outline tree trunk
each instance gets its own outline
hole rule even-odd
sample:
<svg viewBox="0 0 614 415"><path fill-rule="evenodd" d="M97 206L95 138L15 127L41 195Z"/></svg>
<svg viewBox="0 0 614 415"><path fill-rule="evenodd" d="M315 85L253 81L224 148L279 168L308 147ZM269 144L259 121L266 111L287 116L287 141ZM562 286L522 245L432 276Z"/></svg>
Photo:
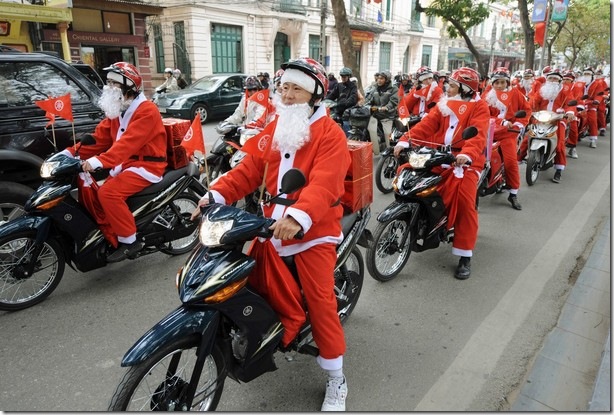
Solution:
<svg viewBox="0 0 614 415"><path fill-rule="evenodd" d="M354 76L357 78L358 82L357 86L362 92L362 83L360 74L356 62L356 53L353 47L350 27L346 12L344 0L330 0L332 5L333 13L335 19L335 23L344 66L351 68Z"/></svg>
<svg viewBox="0 0 614 415"><path fill-rule="evenodd" d="M448 20L455 28L461 36L465 41L468 48L472 53L476 60L478 66L477 70L482 76L486 76L488 74L488 70L489 60L484 58L475 47L472 42L465 29L460 23L459 21L452 19Z"/></svg>
<svg viewBox="0 0 614 415"><path fill-rule="evenodd" d="M531 25L529 18L528 10L527 5L527 0L518 0L518 6L520 14L521 25L524 33L525 47L525 68L534 68L534 61L535 57L534 30Z"/></svg>

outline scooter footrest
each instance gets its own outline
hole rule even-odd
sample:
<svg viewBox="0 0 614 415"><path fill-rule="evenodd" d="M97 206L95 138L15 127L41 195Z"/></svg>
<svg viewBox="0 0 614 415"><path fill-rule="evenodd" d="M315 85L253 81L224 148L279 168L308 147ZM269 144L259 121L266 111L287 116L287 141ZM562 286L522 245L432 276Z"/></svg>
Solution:
<svg viewBox="0 0 614 415"><path fill-rule="evenodd" d="M319 350L317 347L306 344L306 345L301 346L298 350L299 353L304 354L310 355L316 357L319 355Z"/></svg>

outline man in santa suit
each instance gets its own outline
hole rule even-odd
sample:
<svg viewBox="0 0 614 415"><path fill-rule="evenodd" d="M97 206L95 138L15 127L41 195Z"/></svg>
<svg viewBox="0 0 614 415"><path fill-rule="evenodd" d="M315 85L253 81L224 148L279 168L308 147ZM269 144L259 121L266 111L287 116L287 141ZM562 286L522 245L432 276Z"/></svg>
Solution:
<svg viewBox="0 0 614 415"><path fill-rule="evenodd" d="M587 118L589 129L589 133L588 135L590 148L596 148L599 132L599 121L598 110L604 100L604 96L608 88L606 82L602 79L597 79L594 71L592 67L586 67L578 81L584 85L584 96L587 96L585 103L587 110ZM604 105L603 127L603 134L605 134L605 107Z"/></svg>
<svg viewBox="0 0 614 415"><path fill-rule="evenodd" d="M342 241L341 219L344 210L339 202L344 192L344 179L351 161L344 132L327 114L326 107L318 105L327 92L328 79L322 65L311 58L302 58L282 64L282 98L276 105L276 118L257 136L249 140L259 149L266 148L260 156L250 152L240 164L211 184L210 194L217 203L228 204L241 199L263 183L271 195L278 195L281 177L291 168L298 168L305 174L307 181L303 188L286 196L291 202L263 205L264 215L277 220L271 227L274 236L268 240L254 240L249 254L256 259L256 267L249 278L250 284L262 295L278 314L285 330L282 339L282 350L292 349L295 338L306 319L301 290L306 302L315 342L319 349L318 363L329 374L322 410L345 410L347 385L343 372L343 357L346 347L343 330L337 312L337 304L334 292L334 268L336 261L336 245ZM281 258L294 256L300 287ZM199 206L206 205L210 199L208 194L200 200ZM299 240L294 237L302 230L305 236ZM198 208L192 217L199 214Z"/></svg>
<svg viewBox="0 0 614 415"><path fill-rule="evenodd" d="M531 104L532 110L534 112L545 110L566 114L564 118L559 121L557 132L557 143L556 154L554 160L555 173L552 181L555 183L560 183L562 172L565 168L566 164L565 141L565 134L567 118L572 119L574 116L573 108L567 105L571 99L570 91L570 87L562 84L562 74L557 70L553 70L548 73L546 80L533 97ZM526 135L520 146L518 157L518 161L523 160L526 156L528 148L528 135Z"/></svg>
<svg viewBox="0 0 614 415"><path fill-rule="evenodd" d="M142 79L135 65L124 62L118 62L104 69L107 73L107 84L104 88L99 103L100 108L106 113L106 118L98 124L93 135L95 145L82 146L79 150L79 156L83 161L82 168L84 172L92 172L98 169L110 169L110 176L97 192L85 191L91 184L91 176L80 174L80 198L95 218L106 238L118 249L107 257L107 262L118 262L138 252L144 245L142 241L137 240L135 219L126 202L128 197L161 180L166 167L167 137L158 108L141 93ZM75 155L75 148L69 147L63 153Z"/></svg>
<svg viewBox="0 0 614 415"><path fill-rule="evenodd" d="M491 77L491 88L484 97L489 106L491 116L495 121L494 141L500 142L499 147L502 153L505 170L506 182L510 188L508 200L514 209L518 210L522 209L517 197L520 185L520 175L517 160L517 142L518 132L510 131L510 129L523 131L531 115L531 111L527 100L520 90L510 86L510 74L507 68L501 67L495 69ZM516 118L515 114L519 111L525 111L525 116Z"/></svg>
<svg viewBox="0 0 614 415"><path fill-rule="evenodd" d="M580 113L584 110L584 107L582 97L584 93L584 84L575 82L575 74L570 69L562 72L563 79L561 84L569 88L568 97L568 101L577 100L578 105L568 108L573 111L574 117L569 120L569 131L567 139L566 146L568 149L567 156L573 159L578 159L577 149L576 149L579 137L579 126L580 118L585 115Z"/></svg>
<svg viewBox="0 0 614 415"><path fill-rule="evenodd" d="M476 207L477 185L485 160L485 149L490 117L488 105L477 93L480 81L479 74L471 68L463 67L456 70L450 75L448 88L446 94L421 122L403 135L394 149L394 153L397 157L404 148L408 148L411 139L412 144L436 147L443 145L450 145L456 160L453 166L442 168L441 175L443 179L438 189L443 199L448 215L448 228L455 227L452 253L461 257L455 272L456 279L466 279L470 277L471 271L470 262L477 239L478 227L478 215ZM478 131L476 136L466 139L462 139L462 131L470 126L475 126Z"/></svg>
<svg viewBox="0 0 614 415"><path fill-rule="evenodd" d="M533 69L524 69L523 76L516 87L521 92L522 92L525 97L530 101L531 98L532 88L535 81L535 75Z"/></svg>
<svg viewBox="0 0 614 415"><path fill-rule="evenodd" d="M417 115L424 117L439 100L443 94L442 90L435 81L433 73L430 68L425 66L420 68L416 74L417 82L415 87L411 89L408 93L403 96L403 101L409 111L410 115Z"/></svg>
<svg viewBox="0 0 614 415"><path fill-rule="evenodd" d="M245 92L241 100L234 113L218 124L216 131L220 134L224 134L231 130L233 125L241 125L239 132L246 137L251 137L259 133L271 119L274 112L274 108L273 104L269 98L270 90L264 87L258 78L254 76L248 76L244 82Z"/></svg>

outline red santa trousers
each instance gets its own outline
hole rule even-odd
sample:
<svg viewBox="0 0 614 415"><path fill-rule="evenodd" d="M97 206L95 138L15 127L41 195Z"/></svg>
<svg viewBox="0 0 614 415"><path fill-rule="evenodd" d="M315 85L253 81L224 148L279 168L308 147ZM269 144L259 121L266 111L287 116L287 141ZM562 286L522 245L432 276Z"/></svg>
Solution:
<svg viewBox="0 0 614 415"><path fill-rule="evenodd" d="M337 312L337 303L334 291L334 267L337 259L335 245L328 243L316 245L294 256L301 287L297 282L269 240L262 242L255 240L250 247L249 255L256 260L256 266L250 275L249 282L256 291L268 302L278 315L285 329L281 344L286 346L295 338L306 319L305 308L302 301L304 297L309 313L313 336L321 357L327 359L334 359L344 354L346 346L343 330Z"/></svg>
<svg viewBox="0 0 614 415"><path fill-rule="evenodd" d="M589 136L596 137L598 134L598 123L597 108L593 107L589 107L587 111L587 120L589 128Z"/></svg>
<svg viewBox="0 0 614 415"><path fill-rule="evenodd" d="M99 189L95 192L88 188L80 188L80 199L97 222L108 241L117 247L117 236L126 237L130 236L136 233L136 226L133 214L128 207L126 203L127 198L149 186L150 182L137 174L130 171L124 171L114 177L109 177Z"/></svg>
<svg viewBox="0 0 614 415"><path fill-rule="evenodd" d="M573 148L577 146L579 135L579 120L573 120L571 121L570 122L570 127L566 145L566 147Z"/></svg>
<svg viewBox="0 0 614 415"><path fill-rule="evenodd" d="M601 129L606 129L607 125L606 120L606 107L605 100L601 100L597 110L597 114L598 128Z"/></svg>
<svg viewBox="0 0 614 415"><path fill-rule="evenodd" d="M469 168L464 170L464 174L462 178L457 177L453 174L454 168L449 168L440 173L443 179L438 186L438 191L442 197L448 216L448 228L454 227L454 234L453 247L462 250L473 250L477 241L478 231L478 213L476 208L477 184L479 177L475 170Z"/></svg>
<svg viewBox="0 0 614 415"><path fill-rule="evenodd" d="M505 171L506 182L511 189L520 189L520 176L517 158L517 141L518 133L511 132L507 131L495 134L494 140L500 143L499 146L503 159Z"/></svg>

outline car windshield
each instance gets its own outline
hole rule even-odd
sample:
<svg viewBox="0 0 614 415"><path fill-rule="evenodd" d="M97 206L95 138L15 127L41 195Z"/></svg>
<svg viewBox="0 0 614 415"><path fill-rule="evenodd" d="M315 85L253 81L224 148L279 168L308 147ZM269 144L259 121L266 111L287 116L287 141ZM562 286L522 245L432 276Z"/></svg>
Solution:
<svg viewBox="0 0 614 415"><path fill-rule="evenodd" d="M225 78L220 76L207 76L209 77L204 77L198 80L188 87L191 89L194 89L206 91L210 91L215 89Z"/></svg>

